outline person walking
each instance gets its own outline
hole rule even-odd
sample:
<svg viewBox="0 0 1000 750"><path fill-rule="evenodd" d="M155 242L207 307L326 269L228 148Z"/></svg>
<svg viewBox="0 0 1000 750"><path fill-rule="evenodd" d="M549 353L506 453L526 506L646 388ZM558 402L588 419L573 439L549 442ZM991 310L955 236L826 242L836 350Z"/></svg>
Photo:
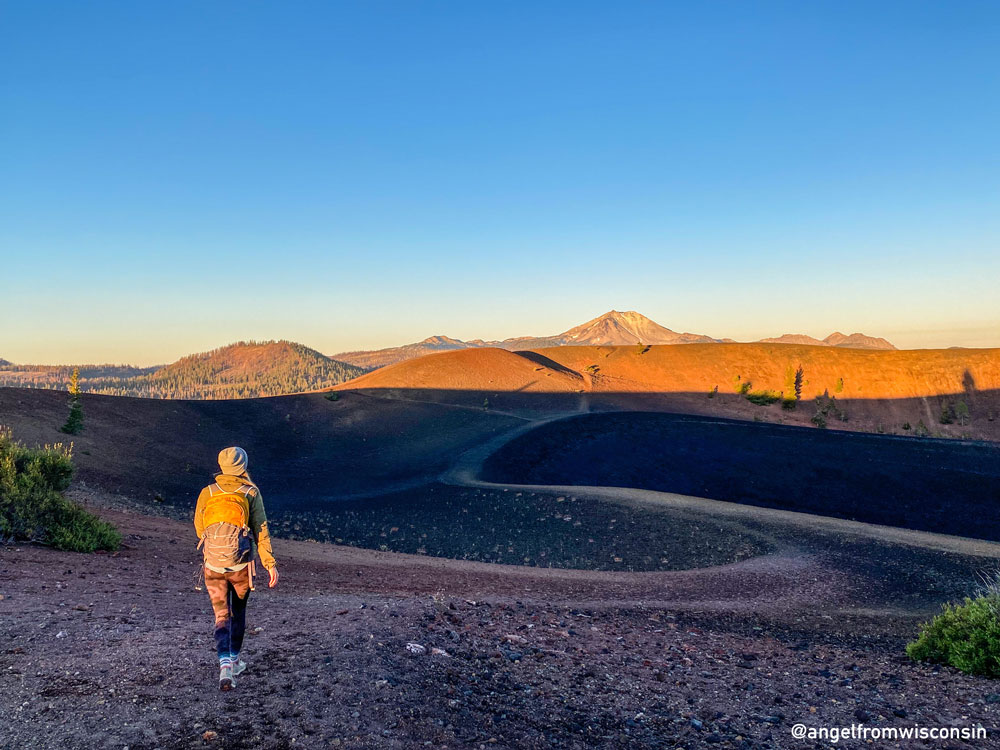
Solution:
<svg viewBox="0 0 1000 750"><path fill-rule="evenodd" d="M248 473L248 457L245 450L236 446L223 449L218 456L220 472L215 475L215 482L202 490L197 501L194 518L194 525L204 557L204 579L215 617L215 639L220 668L220 690L232 690L236 684L235 678L246 669L246 662L240 658L246 623L246 609L255 571L254 556L259 553L261 563L269 574L268 587L276 587L278 580L278 572L272 549L261 492Z"/></svg>

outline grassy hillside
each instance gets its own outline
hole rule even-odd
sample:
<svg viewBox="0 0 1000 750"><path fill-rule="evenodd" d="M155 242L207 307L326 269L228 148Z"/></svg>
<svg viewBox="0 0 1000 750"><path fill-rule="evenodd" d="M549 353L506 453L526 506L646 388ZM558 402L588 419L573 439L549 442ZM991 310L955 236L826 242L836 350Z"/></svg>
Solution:
<svg viewBox="0 0 1000 750"><path fill-rule="evenodd" d="M241 342L208 352L189 356L169 365L150 368L138 368L121 365L80 366L81 388L84 392L111 395L177 399L217 399L271 396L328 388L364 373L364 368L333 360L303 345L286 341ZM73 366L0 365L0 386L64 389L73 370Z"/></svg>

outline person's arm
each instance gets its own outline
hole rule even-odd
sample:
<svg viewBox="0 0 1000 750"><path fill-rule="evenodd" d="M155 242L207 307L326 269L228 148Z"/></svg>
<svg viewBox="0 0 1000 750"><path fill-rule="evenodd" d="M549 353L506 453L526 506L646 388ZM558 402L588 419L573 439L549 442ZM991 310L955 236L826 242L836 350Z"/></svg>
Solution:
<svg viewBox="0 0 1000 750"><path fill-rule="evenodd" d="M276 562L273 555L266 515L261 495L259 489L251 494L250 503L250 526L256 542L259 557L263 566L269 571L270 577L269 585L274 586L277 580Z"/></svg>
<svg viewBox="0 0 1000 750"><path fill-rule="evenodd" d="M204 521L203 523L204 513L205 499L207 496L207 490L203 488L198 497L194 517L194 525L197 536L200 540L204 532Z"/></svg>

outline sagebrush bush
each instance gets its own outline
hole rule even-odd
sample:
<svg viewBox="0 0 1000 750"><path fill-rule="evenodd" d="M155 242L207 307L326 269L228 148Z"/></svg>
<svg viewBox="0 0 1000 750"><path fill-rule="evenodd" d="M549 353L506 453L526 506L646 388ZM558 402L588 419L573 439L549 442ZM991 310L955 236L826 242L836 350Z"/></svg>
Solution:
<svg viewBox="0 0 1000 750"><path fill-rule="evenodd" d="M923 625L918 638L906 647L907 654L914 660L950 665L966 673L996 678L1000 676L1000 595L991 594L965 599L963 604L946 604L941 613Z"/></svg>
<svg viewBox="0 0 1000 750"><path fill-rule="evenodd" d="M781 394L770 390L750 391L748 389L744 394L745 398L750 402L759 405L764 406L772 404L776 402L782 398Z"/></svg>
<svg viewBox="0 0 1000 750"><path fill-rule="evenodd" d="M98 549L117 550L122 538L114 526L96 517L61 494L69 485L73 472L71 450L60 444L37 449L29 448L14 440L8 428L0 427L0 537L43 542L61 549L82 552L92 552Z"/></svg>

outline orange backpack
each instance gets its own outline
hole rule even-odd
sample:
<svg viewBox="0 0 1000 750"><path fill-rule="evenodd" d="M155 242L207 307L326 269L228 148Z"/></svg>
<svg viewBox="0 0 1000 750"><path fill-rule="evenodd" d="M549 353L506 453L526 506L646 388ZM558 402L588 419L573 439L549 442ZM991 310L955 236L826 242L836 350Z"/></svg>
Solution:
<svg viewBox="0 0 1000 750"><path fill-rule="evenodd" d="M245 484L233 492L223 490L217 483L209 487L209 496L204 503L203 516L204 531L199 546L203 551L205 564L215 570L228 570L238 566L242 566L251 561L252 549L249 524L250 516L250 493L257 491L253 485Z"/></svg>

